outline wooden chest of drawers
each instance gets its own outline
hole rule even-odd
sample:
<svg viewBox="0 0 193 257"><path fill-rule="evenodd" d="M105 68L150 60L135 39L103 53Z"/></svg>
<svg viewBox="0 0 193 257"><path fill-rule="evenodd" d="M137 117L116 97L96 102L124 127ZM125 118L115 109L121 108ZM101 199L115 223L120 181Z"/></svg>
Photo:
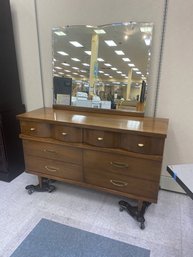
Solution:
<svg viewBox="0 0 193 257"><path fill-rule="evenodd" d="M21 127L21 137L23 142L26 170L28 172L39 176L63 181L69 183L104 191L133 199L151 202L157 202L162 161L165 140L167 132L168 119L127 116L121 116L102 114L97 114L65 110L57 110L50 108L43 108L34 111L18 115Z"/></svg>

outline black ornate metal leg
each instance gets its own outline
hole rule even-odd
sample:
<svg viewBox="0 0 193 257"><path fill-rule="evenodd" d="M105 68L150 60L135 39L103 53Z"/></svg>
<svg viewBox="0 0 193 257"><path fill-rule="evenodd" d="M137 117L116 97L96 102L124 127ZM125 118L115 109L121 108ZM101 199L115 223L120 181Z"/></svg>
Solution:
<svg viewBox="0 0 193 257"><path fill-rule="evenodd" d="M147 208L151 203L150 202L140 201L139 201L137 206L133 206L127 202L122 200L123 201L119 201L120 211L126 210L128 213L130 215L137 221L140 223L140 227L141 229L145 229L145 220L144 215Z"/></svg>
<svg viewBox="0 0 193 257"><path fill-rule="evenodd" d="M36 191L37 192L51 192L55 190L56 188L55 186L50 184L51 180L50 180L46 178L44 178L38 177L39 181L39 184L37 185L28 185L24 188L28 191L28 194L31 194Z"/></svg>

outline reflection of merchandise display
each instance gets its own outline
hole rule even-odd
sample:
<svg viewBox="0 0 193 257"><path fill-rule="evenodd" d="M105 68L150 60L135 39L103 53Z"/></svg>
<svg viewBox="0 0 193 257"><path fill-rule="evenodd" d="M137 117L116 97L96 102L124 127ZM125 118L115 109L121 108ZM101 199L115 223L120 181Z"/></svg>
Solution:
<svg viewBox="0 0 193 257"><path fill-rule="evenodd" d="M55 77L53 78L54 86L54 103L56 104L71 105L72 86L72 79L70 78L59 77Z"/></svg>

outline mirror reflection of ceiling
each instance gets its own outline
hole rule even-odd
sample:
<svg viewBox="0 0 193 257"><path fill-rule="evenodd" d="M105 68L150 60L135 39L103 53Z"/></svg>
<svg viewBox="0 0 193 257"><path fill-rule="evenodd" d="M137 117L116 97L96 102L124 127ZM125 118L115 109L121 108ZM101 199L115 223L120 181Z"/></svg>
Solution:
<svg viewBox="0 0 193 257"><path fill-rule="evenodd" d="M151 52L151 45L153 25L152 23L142 23L131 22L127 23L119 23L108 25L95 27L91 26L81 26L83 25L61 27L53 29L53 76L66 76L75 79L89 79L91 50L91 41L93 35L97 34L98 38L97 79L104 81L118 81L127 83L129 69L130 71L132 67L132 81L139 82L147 79L149 72L149 64Z"/></svg>
<svg viewBox="0 0 193 257"><path fill-rule="evenodd" d="M151 54L151 47L153 27L152 23L127 22L129 23L117 23L108 25L98 26L81 25L75 26L57 27L52 30L53 48L53 78L62 77L72 79L72 87L71 100L68 104L79 106L96 106L89 102L94 99L93 96L99 96L98 100L111 101L111 107L96 107L99 108L118 108L119 98L125 101L130 105L131 101L135 101L135 107L138 101L141 102L141 96L143 92L143 103L146 97L144 97L147 93L147 86L144 93L142 90L143 81L147 84L149 73ZM86 98L87 102L78 103L80 92L86 93ZM58 93L53 103L62 102L58 100Z"/></svg>

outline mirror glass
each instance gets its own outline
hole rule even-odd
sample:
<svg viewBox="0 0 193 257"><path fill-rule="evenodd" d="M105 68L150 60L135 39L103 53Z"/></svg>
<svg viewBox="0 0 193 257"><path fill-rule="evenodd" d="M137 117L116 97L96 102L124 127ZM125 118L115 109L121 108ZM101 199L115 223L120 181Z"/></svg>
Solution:
<svg viewBox="0 0 193 257"><path fill-rule="evenodd" d="M70 26L53 28L52 32L53 48L53 84L54 96L53 103L57 105L69 105L83 107L109 109L144 111L148 90L148 81L150 66L153 23L129 22L126 23L118 23L100 26L92 26L86 25Z"/></svg>

